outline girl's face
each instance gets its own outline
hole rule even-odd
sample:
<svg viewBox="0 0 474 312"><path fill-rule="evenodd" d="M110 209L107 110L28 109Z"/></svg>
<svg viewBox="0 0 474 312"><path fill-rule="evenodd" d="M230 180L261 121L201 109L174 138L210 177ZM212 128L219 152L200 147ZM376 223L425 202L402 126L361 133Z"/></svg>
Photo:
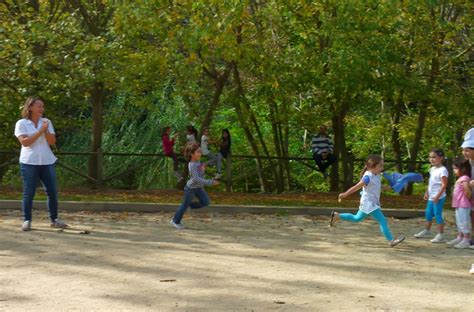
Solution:
<svg viewBox="0 0 474 312"><path fill-rule="evenodd" d="M458 177L460 177L461 172L460 169L455 166L453 166L453 170L454 174Z"/></svg>
<svg viewBox="0 0 474 312"><path fill-rule="evenodd" d="M228 133L227 132L223 132L222 135L225 139L226 138L228 137Z"/></svg>
<svg viewBox="0 0 474 312"><path fill-rule="evenodd" d="M382 160L381 162L376 165L369 170L374 174L378 175L379 174L383 171L384 167L384 164Z"/></svg>
<svg viewBox="0 0 474 312"><path fill-rule="evenodd" d="M209 129L204 129L203 134L207 136L209 136Z"/></svg>
<svg viewBox="0 0 474 312"><path fill-rule="evenodd" d="M464 157L466 158L464 159L470 160L474 160L474 149L470 148L463 148L462 152Z"/></svg>
<svg viewBox="0 0 474 312"><path fill-rule="evenodd" d="M191 154L191 161L196 161L200 159L202 155L202 152L200 148L198 148L195 152Z"/></svg>
<svg viewBox="0 0 474 312"><path fill-rule="evenodd" d="M30 107L29 109L31 113L31 117L33 118L37 118L42 117L42 116L44 112L44 103L40 100L36 100Z"/></svg>
<svg viewBox="0 0 474 312"><path fill-rule="evenodd" d="M435 153L434 152L430 152L429 157L430 164L433 166L440 166L442 163L444 157L440 156L439 156Z"/></svg>

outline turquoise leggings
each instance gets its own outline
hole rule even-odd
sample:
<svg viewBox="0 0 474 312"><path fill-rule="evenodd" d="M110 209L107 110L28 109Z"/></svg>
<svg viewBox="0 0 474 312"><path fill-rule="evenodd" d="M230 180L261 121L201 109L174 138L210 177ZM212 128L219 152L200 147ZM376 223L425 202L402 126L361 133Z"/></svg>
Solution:
<svg viewBox="0 0 474 312"><path fill-rule="evenodd" d="M382 209L377 209L368 214L364 213L363 211L359 210L356 215L348 213L340 213L339 215L340 219L347 221L354 222L359 222L363 220L369 215L375 220L379 223L380 230L387 240L389 241L393 240L393 237L388 226L388 224L381 210Z"/></svg>

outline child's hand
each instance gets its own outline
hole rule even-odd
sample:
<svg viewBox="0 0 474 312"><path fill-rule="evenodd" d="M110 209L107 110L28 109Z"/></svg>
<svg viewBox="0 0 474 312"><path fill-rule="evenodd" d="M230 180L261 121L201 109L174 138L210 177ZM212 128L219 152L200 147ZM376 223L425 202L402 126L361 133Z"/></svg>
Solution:
<svg viewBox="0 0 474 312"><path fill-rule="evenodd" d="M201 165L201 170L204 172L207 166L208 165L204 163L202 164Z"/></svg>
<svg viewBox="0 0 474 312"><path fill-rule="evenodd" d="M338 196L338 201L341 202L342 200L343 199L347 197L348 196L344 193L340 193Z"/></svg>
<svg viewBox="0 0 474 312"><path fill-rule="evenodd" d="M221 183L219 181L214 179L212 183L213 186L219 185Z"/></svg>
<svg viewBox="0 0 474 312"><path fill-rule="evenodd" d="M425 193L423 198L425 199L423 200L428 200L428 198L429 198L427 193Z"/></svg>

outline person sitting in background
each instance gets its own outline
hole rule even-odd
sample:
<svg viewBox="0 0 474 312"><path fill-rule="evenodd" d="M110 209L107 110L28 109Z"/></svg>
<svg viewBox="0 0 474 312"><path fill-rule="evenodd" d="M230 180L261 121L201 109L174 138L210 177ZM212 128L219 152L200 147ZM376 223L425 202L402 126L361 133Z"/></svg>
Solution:
<svg viewBox="0 0 474 312"><path fill-rule="evenodd" d="M324 178L328 176L327 169L330 166L335 162L337 158L333 153L333 142L327 134L327 126L321 125L318 133L313 135L311 142L311 146L314 159L319 171L323 174Z"/></svg>

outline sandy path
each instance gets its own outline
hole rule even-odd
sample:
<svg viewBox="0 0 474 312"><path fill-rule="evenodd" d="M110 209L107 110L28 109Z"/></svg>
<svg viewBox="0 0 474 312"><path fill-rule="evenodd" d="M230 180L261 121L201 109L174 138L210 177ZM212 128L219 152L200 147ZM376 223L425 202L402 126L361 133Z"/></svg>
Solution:
<svg viewBox="0 0 474 312"><path fill-rule="evenodd" d="M0 311L122 311L126 310L147 311L370 311L410 310L474 311L474 277L468 273L469 265L474 262L474 251L453 249L410 238L419 229L423 220L391 220L391 228L396 233L405 233L409 239L399 247L390 248L379 234L377 224L369 220L359 224L340 223L336 229L328 229L327 218L312 218L301 216L283 216L195 214L184 220L189 229L181 231L174 230L168 223L171 214L105 214L63 213L62 218L71 224L93 231L90 235L60 233L48 228L46 214L37 212L34 216L34 224L39 230L28 232L19 232L20 212L0 210Z"/></svg>

